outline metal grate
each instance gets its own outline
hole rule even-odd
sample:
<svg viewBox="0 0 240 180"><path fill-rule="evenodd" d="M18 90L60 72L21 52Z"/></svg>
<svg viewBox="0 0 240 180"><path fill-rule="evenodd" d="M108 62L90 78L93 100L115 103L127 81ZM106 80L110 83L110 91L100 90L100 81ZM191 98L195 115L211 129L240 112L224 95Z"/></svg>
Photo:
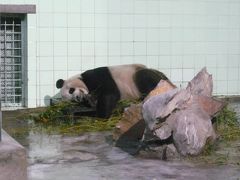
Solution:
<svg viewBox="0 0 240 180"><path fill-rule="evenodd" d="M0 24L1 28L0 35L1 49L0 68L1 90L2 106L7 107L16 107L23 106L23 80L22 76L23 72L22 59L22 33L21 18L15 17L5 17L1 16Z"/></svg>

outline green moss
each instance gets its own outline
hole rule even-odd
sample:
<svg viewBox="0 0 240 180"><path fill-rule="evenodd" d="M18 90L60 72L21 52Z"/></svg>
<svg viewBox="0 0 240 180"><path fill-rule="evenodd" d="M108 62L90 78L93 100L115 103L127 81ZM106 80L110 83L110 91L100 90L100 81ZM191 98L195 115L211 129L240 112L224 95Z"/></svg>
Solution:
<svg viewBox="0 0 240 180"><path fill-rule="evenodd" d="M109 119L102 119L94 117L73 117L73 115L69 113L67 109L68 109L77 105L76 103L68 102L61 102L53 106L51 106L47 107L44 111L36 115L31 115L29 119L33 119L35 123L39 124L47 128L50 133L52 128L52 132L56 131L62 134L78 134L84 132L104 131L111 130L115 127L116 123L120 120L121 117L125 107L127 107L131 104L137 102L135 101L128 101L124 100L126 101L120 101L117 106L112 115Z"/></svg>
<svg viewBox="0 0 240 180"><path fill-rule="evenodd" d="M49 124L67 124L72 123L73 119L72 115L69 113L68 113L67 109L73 107L77 105L76 103L70 102L60 102L52 106L45 108L45 110L39 113L35 114L31 113L30 115L30 119L32 119L36 122L38 123Z"/></svg>
<svg viewBox="0 0 240 180"><path fill-rule="evenodd" d="M226 141L231 141L236 140L240 138L240 127L239 123L237 119L236 112L233 111L226 107L227 108L224 108L216 118L216 131L220 136L221 140Z"/></svg>
<svg viewBox="0 0 240 180"><path fill-rule="evenodd" d="M120 119L122 115L124 108L129 106L131 104L139 102L137 101L125 101L127 100L118 102L117 108L114 111L112 116L108 119L101 119L93 117L80 117L74 118L72 114L67 110L72 107L77 106L77 104L72 102L61 102L53 106L50 106L41 111L37 113L31 112L30 119L34 119L34 122L42 124L44 126L53 126L54 129L60 129L60 133L74 133L94 131L99 131L112 130L115 126L115 125ZM224 108L215 119L216 127L216 131L219 136L221 141L232 141L240 138L240 133L239 124L237 120L236 113L228 108ZM212 152L213 148L214 147L210 146L203 152Z"/></svg>

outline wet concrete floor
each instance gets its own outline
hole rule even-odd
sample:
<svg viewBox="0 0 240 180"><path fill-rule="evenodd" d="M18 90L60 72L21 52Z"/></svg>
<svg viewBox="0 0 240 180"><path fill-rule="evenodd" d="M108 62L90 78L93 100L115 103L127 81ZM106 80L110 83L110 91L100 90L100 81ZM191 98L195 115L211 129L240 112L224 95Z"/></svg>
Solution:
<svg viewBox="0 0 240 180"><path fill-rule="evenodd" d="M29 179L36 180L63 180L96 179L159 179L207 179L238 179L240 176L240 170L239 168L226 165L222 166L197 165L183 162L168 162L159 160L138 158L132 156L118 148L114 147L107 143L108 132L103 133L88 133L75 137L65 137L57 135L50 136L42 134L34 134L30 133L29 140L29 175Z"/></svg>
<svg viewBox="0 0 240 180"><path fill-rule="evenodd" d="M240 180L240 166L226 165L216 165L192 163L184 161L164 161L157 159L150 159L132 156L118 148L113 146L110 139L111 132L105 132L87 133L77 136L49 135L44 131L36 131L30 130L25 132L25 134L20 136L15 136L20 143L25 146L28 152L28 159L29 163L28 172L29 180L123 180L137 180L141 179L146 180L151 180L174 179L185 180L189 179L200 180L224 180L229 179L236 180ZM234 102L230 105L238 112L238 116L240 120L240 102L234 103ZM26 127L27 124L23 124L19 122L15 122L14 125L19 128ZM5 112L5 119L15 117L14 113L9 113ZM6 130L12 131L14 128L13 126L9 127L8 122L4 124ZM240 159L240 151L237 157Z"/></svg>

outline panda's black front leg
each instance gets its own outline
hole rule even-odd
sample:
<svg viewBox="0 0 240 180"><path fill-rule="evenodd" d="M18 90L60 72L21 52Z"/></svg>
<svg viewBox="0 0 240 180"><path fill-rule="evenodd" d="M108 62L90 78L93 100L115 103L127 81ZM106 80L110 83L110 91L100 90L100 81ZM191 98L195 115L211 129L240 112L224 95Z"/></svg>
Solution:
<svg viewBox="0 0 240 180"><path fill-rule="evenodd" d="M108 95L103 95L98 98L97 107L97 117L104 118L109 118L111 115L113 110L116 106L117 102L119 101L119 97L114 94L106 94Z"/></svg>

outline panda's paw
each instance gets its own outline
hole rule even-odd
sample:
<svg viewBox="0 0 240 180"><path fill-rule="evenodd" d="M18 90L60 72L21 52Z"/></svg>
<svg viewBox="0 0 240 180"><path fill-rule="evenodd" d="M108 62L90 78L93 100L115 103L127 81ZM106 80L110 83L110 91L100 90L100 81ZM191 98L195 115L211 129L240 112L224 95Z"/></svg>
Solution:
<svg viewBox="0 0 240 180"><path fill-rule="evenodd" d="M83 104L87 107L95 108L97 103L96 104L96 99L94 98L90 95L86 95L86 97L85 95L81 102Z"/></svg>

